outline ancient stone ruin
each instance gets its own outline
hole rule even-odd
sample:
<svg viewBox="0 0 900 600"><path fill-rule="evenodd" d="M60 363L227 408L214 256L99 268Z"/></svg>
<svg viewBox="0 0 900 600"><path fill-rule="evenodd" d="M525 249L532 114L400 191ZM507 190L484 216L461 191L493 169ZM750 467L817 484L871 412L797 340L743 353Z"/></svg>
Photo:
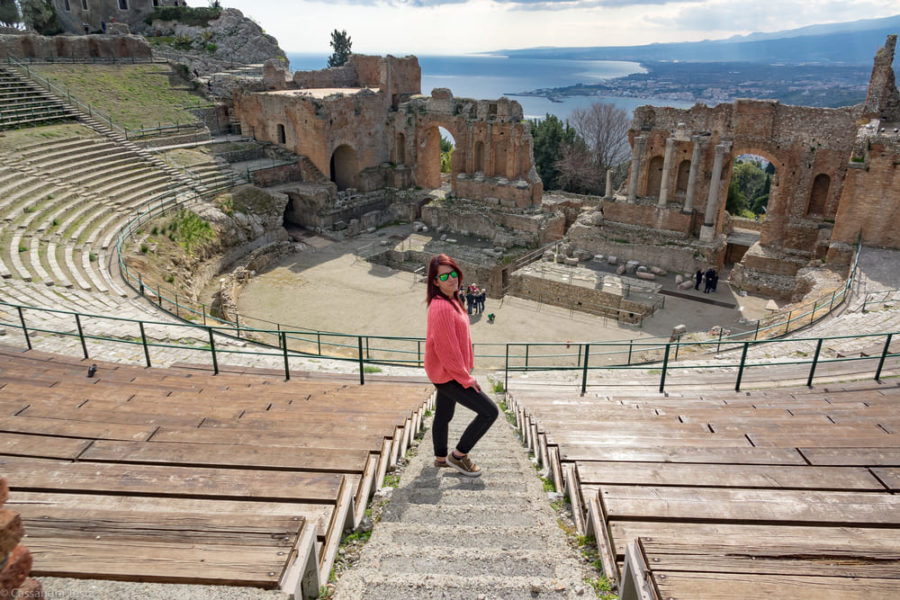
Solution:
<svg viewBox="0 0 900 600"><path fill-rule="evenodd" d="M794 274L813 259L825 259L828 264L848 264L858 239L869 245L900 248L900 181L896 172L900 159L900 137L897 132L900 104L892 67L897 36L890 36L876 57L866 104L835 109L786 106L772 100L740 100L712 107L698 104L689 109L646 106L636 108L629 136L633 151L627 189L603 199L602 213L583 218L569 234L578 244L595 252L621 252L611 238L645 246L641 251L654 253L650 246L672 246L657 254L656 263L667 268L689 272L705 263L721 267L728 257L736 262L730 281L740 287L774 295L789 295L794 286ZM756 241L733 235L725 203L734 158L746 154L760 155L776 167L766 214Z"/></svg>

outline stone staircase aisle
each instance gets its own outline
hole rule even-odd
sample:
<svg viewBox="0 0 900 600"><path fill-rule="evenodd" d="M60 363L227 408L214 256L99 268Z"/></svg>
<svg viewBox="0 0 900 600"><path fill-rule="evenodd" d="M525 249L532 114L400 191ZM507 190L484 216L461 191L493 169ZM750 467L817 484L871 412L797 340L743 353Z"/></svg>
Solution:
<svg viewBox="0 0 900 600"><path fill-rule="evenodd" d="M429 429L367 543L356 566L346 572L336 584L335 600L395 600L435 598L468 600L593 598L593 589L584 580L593 576L568 545L535 468L503 413L472 452L472 458L485 470L480 478L467 478L450 468L434 468L430 429ZM450 428L451 446L458 439L473 413L459 406Z"/></svg>

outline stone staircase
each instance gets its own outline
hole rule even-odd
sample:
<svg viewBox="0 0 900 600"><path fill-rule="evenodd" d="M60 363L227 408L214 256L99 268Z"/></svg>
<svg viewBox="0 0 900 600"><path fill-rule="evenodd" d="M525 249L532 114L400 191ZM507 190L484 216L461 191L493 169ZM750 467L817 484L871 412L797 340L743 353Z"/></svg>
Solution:
<svg viewBox="0 0 900 600"><path fill-rule="evenodd" d="M433 467L432 444L428 432L423 440L361 554L360 562L339 579L334 596L335 600L409 600L425 598L460 599L592 598L593 591L585 581L593 576L569 547L535 469L502 414L471 454L484 471L482 478L467 478L450 468ZM450 428L450 443L459 438L472 413L460 408Z"/></svg>
<svg viewBox="0 0 900 600"><path fill-rule="evenodd" d="M14 70L0 67L0 130L32 126L62 121L70 120L74 118L72 110L54 97L28 80L21 77Z"/></svg>

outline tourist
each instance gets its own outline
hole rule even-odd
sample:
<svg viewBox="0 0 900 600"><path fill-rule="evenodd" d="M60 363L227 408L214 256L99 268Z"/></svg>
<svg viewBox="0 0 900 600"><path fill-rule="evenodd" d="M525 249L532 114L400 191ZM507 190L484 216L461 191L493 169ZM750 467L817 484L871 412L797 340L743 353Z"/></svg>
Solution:
<svg viewBox="0 0 900 600"><path fill-rule="evenodd" d="M477 304L479 313L483 313L485 308L486 294L486 289L481 289L477 297Z"/></svg>
<svg viewBox="0 0 900 600"><path fill-rule="evenodd" d="M493 313L489 313L488 316L488 322L491 324L493 324L495 319L495 314Z"/></svg>
<svg viewBox="0 0 900 600"><path fill-rule="evenodd" d="M428 309L424 366L429 379L437 389L435 413L432 430L436 467L452 467L465 476L478 477L483 472L467 455L500 414L497 406L482 390L470 373L474 364L469 322L465 316L460 292L463 274L451 257L442 254L432 257L428 268L427 299ZM456 403L477 413L463 433L454 450L448 452L448 437L449 423L453 419Z"/></svg>
<svg viewBox="0 0 900 600"><path fill-rule="evenodd" d="M703 274L702 270L698 269L696 272L695 277L696 282L694 288L695 290L699 290L700 283L702 282L703 278Z"/></svg>
<svg viewBox="0 0 900 600"><path fill-rule="evenodd" d="M714 270L713 272L711 286L711 292L716 292L718 277L718 273Z"/></svg>
<svg viewBox="0 0 900 600"><path fill-rule="evenodd" d="M465 295L468 315L473 315L473 310L475 298L475 294L471 285L467 290Z"/></svg>
<svg viewBox="0 0 900 600"><path fill-rule="evenodd" d="M709 293L712 288L712 279L715 272L712 267L709 267L705 274L705 286L704 293Z"/></svg>

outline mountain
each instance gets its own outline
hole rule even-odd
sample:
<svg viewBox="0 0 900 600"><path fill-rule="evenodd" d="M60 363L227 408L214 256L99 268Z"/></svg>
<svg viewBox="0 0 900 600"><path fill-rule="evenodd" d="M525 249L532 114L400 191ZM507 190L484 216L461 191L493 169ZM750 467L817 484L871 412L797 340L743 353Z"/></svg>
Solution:
<svg viewBox="0 0 900 600"><path fill-rule="evenodd" d="M883 46L888 35L900 33L900 15L879 19L868 19L845 23L818 25L772 33L757 33L721 40L708 40L697 42L654 44L638 46L584 47L545 47L498 51L494 53L519 58L570 59L575 60L623 60L639 62L679 61L696 62L748 62L755 63L871 65L875 53Z"/></svg>

